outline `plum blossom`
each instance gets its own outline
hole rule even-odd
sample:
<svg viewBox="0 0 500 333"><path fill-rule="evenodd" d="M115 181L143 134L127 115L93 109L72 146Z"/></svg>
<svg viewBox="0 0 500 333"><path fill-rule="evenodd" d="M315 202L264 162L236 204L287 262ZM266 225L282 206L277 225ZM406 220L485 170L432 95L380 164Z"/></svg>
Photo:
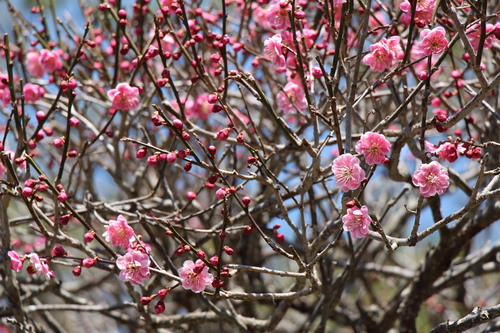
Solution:
<svg viewBox="0 0 500 333"><path fill-rule="evenodd" d="M481 37L481 33L482 31L481 26L479 23L470 27L467 31L467 36L471 44L475 51L478 50ZM486 26L486 37L484 41L483 48L488 49L492 47L494 38L494 34L491 34L492 31L495 30L495 26L488 23Z"/></svg>
<svg viewBox="0 0 500 333"><path fill-rule="evenodd" d="M343 154L335 159L332 166L332 170L336 178L337 185L341 187L342 191L346 192L357 189L365 178L365 173L363 169L359 165L360 162L358 158L350 154Z"/></svg>
<svg viewBox="0 0 500 333"><path fill-rule="evenodd" d="M274 1L268 9L266 14L266 18L272 29L277 29L275 30L284 29L290 27L290 21L288 15L288 11L292 9L291 5L288 1L284 0L280 1Z"/></svg>
<svg viewBox="0 0 500 333"><path fill-rule="evenodd" d="M121 215L119 215L116 220L110 220L108 225L104 227L107 229L102 236L105 237L106 241L111 242L113 245L123 247L128 247L134 239L134 231L128 224L126 218Z"/></svg>
<svg viewBox="0 0 500 333"><path fill-rule="evenodd" d="M12 269L17 272L19 272L21 271L23 266L24 258L20 258L16 251L8 251L8 253L7 253L11 260L10 265L11 269Z"/></svg>
<svg viewBox="0 0 500 333"><path fill-rule="evenodd" d="M356 207L348 208L347 214L342 217L343 226L343 230L350 232L353 238L359 238L366 237L369 233L369 227L371 222L371 218L368 214L368 208L364 205L360 208Z"/></svg>
<svg viewBox="0 0 500 333"><path fill-rule="evenodd" d="M275 66L280 68L285 66L286 62L285 57L282 51L282 37L280 34L276 34L273 36L265 40L264 45L265 47L264 52L269 59Z"/></svg>
<svg viewBox="0 0 500 333"><path fill-rule="evenodd" d="M386 160L385 156L389 153L391 146L389 142L384 135L377 133L372 132L368 132L363 134L361 138L356 145L356 151L364 156L366 163L370 165L377 164L383 164Z"/></svg>
<svg viewBox="0 0 500 333"><path fill-rule="evenodd" d="M7 106L10 103L11 99L10 91L8 85L5 83L8 82L8 76L9 75L0 73L0 99L3 103L3 106Z"/></svg>
<svg viewBox="0 0 500 333"><path fill-rule="evenodd" d="M42 49L40 52L40 56L39 60L40 64L44 69L47 72L52 72L57 70L62 69L63 65L61 58L63 52L61 49L55 50L54 51L46 49Z"/></svg>
<svg viewBox="0 0 500 333"><path fill-rule="evenodd" d="M437 27L431 30L427 29L422 30L420 34L421 41L417 45L417 47L422 54L428 56L434 54L440 54L447 48L448 44L446 37L446 32L444 28L440 27Z"/></svg>
<svg viewBox="0 0 500 333"><path fill-rule="evenodd" d="M26 83L23 88L23 92L24 96L26 102L35 102L42 98L45 93L45 89L42 87L38 85L29 83Z"/></svg>
<svg viewBox="0 0 500 333"><path fill-rule="evenodd" d="M404 58L404 53L400 45L400 39L397 35L388 40L384 38L380 41L370 46L370 53L363 57L363 64L370 66L371 69L376 72L382 72L387 69L388 69L393 65L395 60L400 60Z"/></svg>
<svg viewBox="0 0 500 333"><path fill-rule="evenodd" d="M448 176L447 170L442 167L436 160L428 164L422 164L418 170L414 173L412 177L412 181L414 185L420 188L420 192L423 197L429 197L437 194L441 195L445 192L449 185Z"/></svg>
<svg viewBox="0 0 500 333"><path fill-rule="evenodd" d="M26 58L26 63L28 72L32 75L38 78L41 78L46 73L46 69L44 67L40 62L40 55L38 52L32 51L27 53Z"/></svg>
<svg viewBox="0 0 500 333"><path fill-rule="evenodd" d="M30 264L28 268L28 272L31 274L37 273L38 276L47 279L49 279L56 274L51 270L45 261L42 261L36 253L32 253L31 255L30 253Z"/></svg>
<svg viewBox="0 0 500 333"><path fill-rule="evenodd" d="M127 111L136 109L139 104L139 101L137 97L139 94L139 89L136 87L132 87L127 83L119 83L115 89L111 89L107 94L108 98L112 100L112 110L120 110Z"/></svg>
<svg viewBox="0 0 500 333"><path fill-rule="evenodd" d="M295 111L295 106L298 110L303 111L307 109L307 102L304 90L301 84L299 84L293 81L289 81L285 86L282 91L278 93L277 98L278 107L286 113L290 112Z"/></svg>
<svg viewBox="0 0 500 333"><path fill-rule="evenodd" d="M436 0L417 0L416 10L415 15L414 21L417 26L421 28L429 24L432 18L436 5ZM400 9L405 13L401 17L401 22L406 25L409 25L411 20L411 4L408 0L404 0L400 5Z"/></svg>
<svg viewBox="0 0 500 333"><path fill-rule="evenodd" d="M149 268L150 260L148 255L139 251L135 250L130 252L129 252L124 255L117 258L116 263L117 267L121 270L119 274L119 278L123 281L127 281L135 285L141 284L150 277L150 272Z"/></svg>
<svg viewBox="0 0 500 333"><path fill-rule="evenodd" d="M188 260L183 263L183 267L179 268L178 272L181 279L183 288L190 290L196 293L202 292L205 288L205 286L209 285L213 282L214 278L212 274L208 273L209 268L205 264L202 260L198 259L195 264L192 260Z"/></svg>

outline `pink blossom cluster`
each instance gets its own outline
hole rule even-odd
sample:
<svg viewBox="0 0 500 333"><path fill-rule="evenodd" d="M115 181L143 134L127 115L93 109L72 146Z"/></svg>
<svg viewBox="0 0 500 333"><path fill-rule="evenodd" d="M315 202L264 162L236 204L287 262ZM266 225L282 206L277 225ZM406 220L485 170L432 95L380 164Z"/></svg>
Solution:
<svg viewBox="0 0 500 333"><path fill-rule="evenodd" d="M139 89L136 87L132 87L127 83L119 83L115 89L109 90L107 94L108 98L112 101L111 112L118 110L127 111L134 110L138 107L139 103L139 99L137 98L139 94Z"/></svg>
<svg viewBox="0 0 500 333"><path fill-rule="evenodd" d="M391 145L384 135L378 133L372 132L365 132L362 136L356 145L356 151L364 156L366 163L370 165L379 164L385 163L387 159L386 156L390 151Z"/></svg>
<svg viewBox="0 0 500 333"><path fill-rule="evenodd" d="M447 48L448 44L446 37L446 30L442 27L437 27L431 30L429 29L425 29L420 32L420 37L421 41L417 44L417 48L422 55L428 56L436 54L440 54Z"/></svg>
<svg viewBox="0 0 500 333"><path fill-rule="evenodd" d="M42 49L39 53L35 51L28 52L26 56L27 63L27 69L29 73L35 77L39 78L43 77L45 73L51 73L55 71L63 69L63 65L62 58L63 52L61 49L53 50L46 49Z"/></svg>
<svg viewBox="0 0 500 333"><path fill-rule="evenodd" d="M148 254L135 250L127 252L124 256L117 257L116 263L117 267L121 270L119 274L120 280L129 282L135 285L141 284L147 280L150 276L150 272L149 268L150 260Z"/></svg>
<svg viewBox="0 0 500 333"><path fill-rule="evenodd" d="M424 197L428 197L436 195L436 194L441 195L445 192L449 185L448 176L447 170L442 167L436 160L428 164L422 164L416 172L412 175L412 181L415 186L419 187L421 195Z"/></svg>
<svg viewBox="0 0 500 333"><path fill-rule="evenodd" d="M297 108L299 111L303 111L307 110L307 102L302 84L294 80L288 82L285 86L282 91L278 93L277 98L278 107L285 113L289 113L295 111Z"/></svg>
<svg viewBox="0 0 500 333"><path fill-rule="evenodd" d="M116 246L128 248L134 239L134 231L128 224L126 218L121 215L119 215L116 220L110 220L107 226L105 226L106 230L102 236L109 242Z"/></svg>
<svg viewBox="0 0 500 333"><path fill-rule="evenodd" d="M475 51L477 51L479 47L482 31L481 24L479 23L470 27L466 32L469 40L471 44ZM486 49L490 49L493 45L495 37L493 33L496 28L497 27L487 22L485 32L486 37L484 41L483 48ZM497 23L497 25L500 29L500 23Z"/></svg>
<svg viewBox="0 0 500 333"><path fill-rule="evenodd" d="M45 92L46 92L44 88L36 84L28 83L26 83L23 87L23 92L25 101L28 103L37 101L44 96Z"/></svg>
<svg viewBox="0 0 500 333"><path fill-rule="evenodd" d="M404 52L400 44L400 37L394 36L388 39L383 38L382 40L370 46L370 53L363 57L363 64L370 66L371 70L378 72L382 72L392 67L395 61L402 60L404 57Z"/></svg>
<svg viewBox="0 0 500 333"><path fill-rule="evenodd" d="M36 274L40 277L45 279L49 279L55 275L54 271L50 270L50 269L46 261L40 258L37 253L32 253L21 258L17 252L12 250L7 253L10 259L10 266L14 271L19 272L22 270L23 264L26 259L29 258L30 262L29 266L27 268L28 274Z"/></svg>
<svg viewBox="0 0 500 333"><path fill-rule="evenodd" d="M343 230L350 232L353 238L359 238L366 237L369 233L369 227L372 220L368 213L368 208L364 205L360 208L355 206L347 209L347 214L342 217L343 226Z"/></svg>
<svg viewBox="0 0 500 333"><path fill-rule="evenodd" d="M336 178L337 186L341 187L342 191L347 192L350 190L354 190L358 189L361 184L365 179L365 171L361 168L359 159L351 154L347 153L339 156L335 159L332 166L332 170Z"/></svg>
<svg viewBox="0 0 500 333"><path fill-rule="evenodd" d="M434 11L436 7L436 0L417 0L414 22L418 27L422 28L429 24L432 18ZM408 0L404 0L400 5L400 9L403 11L403 15L401 17L401 22L406 25L410 25L411 15L412 17L411 9L412 5Z"/></svg>
<svg viewBox="0 0 500 333"><path fill-rule="evenodd" d="M213 275L208 272L209 269L202 260L198 259L196 263L190 260L188 260L183 263L183 267L179 268L178 272L181 279L183 288L190 290L196 293L199 293L203 291L207 285L210 285L214 280Z"/></svg>

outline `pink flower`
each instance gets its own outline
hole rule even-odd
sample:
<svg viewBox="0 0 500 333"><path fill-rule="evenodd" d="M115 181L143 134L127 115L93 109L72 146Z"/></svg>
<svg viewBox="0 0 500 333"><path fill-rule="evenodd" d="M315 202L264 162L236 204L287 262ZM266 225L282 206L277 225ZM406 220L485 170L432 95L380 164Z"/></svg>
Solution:
<svg viewBox="0 0 500 333"><path fill-rule="evenodd" d="M365 173L363 169L359 165L360 162L358 158L350 154L343 154L335 159L333 163L332 169L337 181L337 185L340 186L343 191L346 192L357 189L365 178Z"/></svg>
<svg viewBox="0 0 500 333"><path fill-rule="evenodd" d="M37 52L31 51L33 52L28 52L26 56L26 63L28 72L32 75L38 78L41 78L46 73L46 69L42 65L40 62L40 54Z"/></svg>
<svg viewBox="0 0 500 333"><path fill-rule="evenodd" d="M23 92L24 96L26 102L35 102L41 98L42 98L45 93L45 89L42 87L38 85L29 83L26 83L23 88Z"/></svg>
<svg viewBox="0 0 500 333"><path fill-rule="evenodd" d="M19 272L22 270L23 264L24 259L20 258L16 251L8 251L8 255L10 258L11 259L10 266L14 271Z"/></svg>
<svg viewBox="0 0 500 333"><path fill-rule="evenodd" d="M471 44L475 51L477 51L479 47L480 37L481 39L481 33L482 29L480 24L476 24L472 26L467 30L467 36ZM486 24L486 36L483 47L485 49L487 49L491 48L493 44L494 34L490 34L495 28L496 27L491 24Z"/></svg>
<svg viewBox="0 0 500 333"><path fill-rule="evenodd" d="M59 49L54 51L48 50L43 48L40 52L40 56L39 60L40 64L44 69L47 72L52 72L57 70L62 69L63 65L61 58L63 51Z"/></svg>
<svg viewBox="0 0 500 333"><path fill-rule="evenodd" d="M370 46L370 53L368 54L362 59L364 64L370 66L371 69L376 72L382 72L392 66L393 56L390 50L386 44L382 43L377 43Z"/></svg>
<svg viewBox="0 0 500 333"><path fill-rule="evenodd" d="M139 104L139 101L137 97L139 94L139 89L136 87L132 87L127 83L119 83L116 88L117 89L112 89L107 93L108 97L112 100L112 110L118 110L127 111L136 109Z"/></svg>
<svg viewBox="0 0 500 333"><path fill-rule="evenodd" d="M370 132L366 132L361 138L356 145L356 151L364 156L366 163L370 165L377 164L383 164L386 159L385 155L389 153L391 146L388 140L386 140L384 135L378 133Z"/></svg>
<svg viewBox="0 0 500 333"><path fill-rule="evenodd" d="M430 23L436 6L436 0L417 0L416 10L415 17L414 21L417 26L421 28ZM401 17L402 24L409 25L411 18L411 6L410 1L406 0L400 4L400 9L405 13Z"/></svg>
<svg viewBox="0 0 500 333"><path fill-rule="evenodd" d="M0 88L0 99L2 100L3 106L7 106L10 102L11 101L11 97L10 92L8 87L3 87L5 88Z"/></svg>
<svg viewBox="0 0 500 333"><path fill-rule="evenodd" d="M283 91L278 93L277 98L278 107L286 113L288 113L296 110L295 106L298 110L303 111L307 109L307 101L305 97L305 93L303 88L301 84L298 84L293 81L289 81L283 89Z"/></svg>
<svg viewBox="0 0 500 333"><path fill-rule="evenodd" d="M205 288L205 286L209 285L213 282L214 278L212 274L208 273L209 268L205 264L202 260L198 259L195 263L190 260L185 261L182 267L177 270L182 281L182 286L186 289L191 290L196 293L202 292Z"/></svg>
<svg viewBox="0 0 500 333"><path fill-rule="evenodd" d="M284 67L286 64L285 57L282 51L282 37L280 34L276 34L273 36L265 40L264 45L265 47L264 52L271 62L277 67Z"/></svg>
<svg viewBox="0 0 500 333"><path fill-rule="evenodd" d="M420 34L421 41L417 44L417 48L419 49L422 54L428 56L434 54L440 54L447 48L448 44L446 37L446 32L444 28L440 27L437 27L431 30L427 29L422 30Z"/></svg>
<svg viewBox="0 0 500 333"><path fill-rule="evenodd" d="M217 198L221 200L224 199L227 194L227 190L224 188L219 188L216 192L216 194Z"/></svg>
<svg viewBox="0 0 500 333"><path fill-rule="evenodd" d="M130 243L134 240L134 231L128 224L126 219L122 215L118 215L117 220L110 220L108 225L104 227L107 229L102 236L105 237L106 241L111 242L113 245L123 247L129 247Z"/></svg>
<svg viewBox="0 0 500 333"><path fill-rule="evenodd" d="M369 227L371 222L371 218L368 214L368 209L364 204L360 209L356 207L349 208L346 215L342 217L343 226L343 230L350 232L353 238L359 238L366 237L369 233Z"/></svg>
<svg viewBox="0 0 500 333"><path fill-rule="evenodd" d="M119 275L120 280L129 282L135 285L141 284L150 277L149 265L150 263L149 256L141 251L132 251L127 253L123 256L118 257L116 261L116 265L121 271Z"/></svg>
<svg viewBox="0 0 500 333"><path fill-rule="evenodd" d="M443 168L436 160L428 164L422 164L419 169L413 174L412 181L414 185L420 187L420 192L423 197L429 197L437 194L441 195L445 192L449 185L448 176L447 170Z"/></svg>
<svg viewBox="0 0 500 333"><path fill-rule="evenodd" d="M292 10L291 5L287 0L283 0L281 1L277 1L272 4L267 11L266 18L270 25L272 29L284 29L290 27L290 21L288 15L288 10ZM284 6L281 5L284 4Z"/></svg>
<svg viewBox="0 0 500 333"><path fill-rule="evenodd" d="M46 279L50 279L51 276L55 276L55 274L51 269L50 271L49 267L45 261L42 261L36 253L32 253L30 256L30 265L28 268L28 272L30 272L30 274L37 273L37 275L41 277Z"/></svg>

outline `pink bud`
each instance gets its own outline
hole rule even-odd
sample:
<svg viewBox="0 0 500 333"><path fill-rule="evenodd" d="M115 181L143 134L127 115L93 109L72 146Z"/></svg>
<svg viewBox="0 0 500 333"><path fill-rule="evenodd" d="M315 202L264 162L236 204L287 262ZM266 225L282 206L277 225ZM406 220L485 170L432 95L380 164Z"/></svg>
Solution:
<svg viewBox="0 0 500 333"><path fill-rule="evenodd" d="M141 297L140 302L143 305L148 305L151 301L152 300L151 297L146 296L142 296L144 297Z"/></svg>
<svg viewBox="0 0 500 333"><path fill-rule="evenodd" d="M170 163L174 163L177 157L177 154L175 152L171 152L167 154L167 162Z"/></svg>
<svg viewBox="0 0 500 333"><path fill-rule="evenodd" d="M216 194L217 198L221 200L224 199L227 194L227 190L224 188L219 188L216 192Z"/></svg>
<svg viewBox="0 0 500 333"><path fill-rule="evenodd" d="M236 137L237 142L242 143L244 142L244 135L243 133L239 133Z"/></svg>
<svg viewBox="0 0 500 333"><path fill-rule="evenodd" d="M305 12L301 10L296 10L294 14L295 18L299 20L301 20L305 18Z"/></svg>
<svg viewBox="0 0 500 333"><path fill-rule="evenodd" d="M207 149L209 153L212 157L215 155L217 148L214 146L212 145L207 148Z"/></svg>
<svg viewBox="0 0 500 333"><path fill-rule="evenodd" d="M71 219L72 214L70 213L71 214L67 214L60 217L59 222L62 225L66 225L68 224L70 217Z"/></svg>
<svg viewBox="0 0 500 333"><path fill-rule="evenodd" d="M163 300L159 300L156 304L154 308L156 314L160 314L164 312L165 310L165 304Z"/></svg>
<svg viewBox="0 0 500 333"><path fill-rule="evenodd" d="M156 165L156 164L158 160L158 156L156 155L152 155L148 157L147 160L148 165L152 166Z"/></svg>
<svg viewBox="0 0 500 333"><path fill-rule="evenodd" d="M90 268L95 264L95 260L91 258L84 258L82 262L82 266L86 268Z"/></svg>
<svg viewBox="0 0 500 333"><path fill-rule="evenodd" d="M257 158L252 156L251 156L247 158L247 163L249 164L253 164L257 162Z"/></svg>
<svg viewBox="0 0 500 333"><path fill-rule="evenodd" d="M247 207L248 207L251 201L251 198L248 196L246 196L242 198L242 203Z"/></svg>
<svg viewBox="0 0 500 333"><path fill-rule="evenodd" d="M69 122L70 126L75 127L77 127L79 125L80 121L79 119L75 117L71 117L69 120Z"/></svg>
<svg viewBox="0 0 500 333"><path fill-rule="evenodd" d="M192 167L192 163L188 162L189 163L185 163L187 164L183 166L185 167L183 167L186 172L189 172L190 171Z"/></svg>
<svg viewBox="0 0 500 333"><path fill-rule="evenodd" d="M163 300L166 296L170 290L168 289L160 289L157 294L160 299Z"/></svg>
<svg viewBox="0 0 500 333"><path fill-rule="evenodd" d="M227 254L229 255L233 255L234 254L234 250L230 247L226 245L226 246L223 247L223 251Z"/></svg>
<svg viewBox="0 0 500 333"><path fill-rule="evenodd" d="M174 127L178 129L180 131L184 130L183 129L183 124L181 120L177 119L175 119L174 121L173 119L173 123L172 121Z"/></svg>
<svg viewBox="0 0 500 333"><path fill-rule="evenodd" d="M217 266L219 261L219 258L216 256L214 256L210 258L209 261L212 266Z"/></svg>
<svg viewBox="0 0 500 333"><path fill-rule="evenodd" d="M147 149L145 147L141 147L143 148L138 149L136 153L136 157L139 159L140 159L144 158L147 154Z"/></svg>
<svg viewBox="0 0 500 333"><path fill-rule="evenodd" d="M182 137L185 141L189 141L190 139L190 134L188 132L184 131L183 131L181 135L182 135Z"/></svg>
<svg viewBox="0 0 500 333"><path fill-rule="evenodd" d="M313 67L312 70L312 75L313 77L318 79L322 77L323 75L323 73L320 67Z"/></svg>
<svg viewBox="0 0 500 333"><path fill-rule="evenodd" d="M196 193L189 191L191 192L186 193L188 194L186 195L188 200L191 201L195 199L196 199L197 195Z"/></svg>
<svg viewBox="0 0 500 333"><path fill-rule="evenodd" d="M41 111L37 111L36 113L36 117L38 121L39 122L40 122L45 119L46 115L45 112Z"/></svg>
<svg viewBox="0 0 500 333"><path fill-rule="evenodd" d="M88 231L90 232L85 233L83 237L84 241L88 243L94 240L94 232Z"/></svg>
<svg viewBox="0 0 500 333"><path fill-rule="evenodd" d="M282 243L284 242L284 235L282 233L278 233L278 231L275 235L277 242Z"/></svg>
<svg viewBox="0 0 500 333"><path fill-rule="evenodd" d="M200 251L197 251L197 255L200 260L204 260L206 256L205 252L201 251L203 250L198 250Z"/></svg>
<svg viewBox="0 0 500 333"><path fill-rule="evenodd" d="M65 192L60 192L57 197L57 199L59 202L63 202L67 201L68 197L67 193Z"/></svg>
<svg viewBox="0 0 500 333"><path fill-rule="evenodd" d="M77 266L72 270L72 274L76 277L80 276L81 272L81 266Z"/></svg>
<svg viewBox="0 0 500 333"><path fill-rule="evenodd" d="M423 81L424 80L426 80L429 76L428 72L425 70L420 72L419 72L417 76L418 76L419 79Z"/></svg>
<svg viewBox="0 0 500 333"><path fill-rule="evenodd" d="M224 128L226 129L219 130L217 134L217 139L220 141L224 141L228 139L229 135L230 128Z"/></svg>
<svg viewBox="0 0 500 333"><path fill-rule="evenodd" d="M457 79L461 77L462 76L461 72L457 70L453 70L451 73L451 77L455 79Z"/></svg>
<svg viewBox="0 0 500 333"><path fill-rule="evenodd" d="M208 103L213 104L214 104L218 101L218 97L216 93L209 95L207 98Z"/></svg>
<svg viewBox="0 0 500 333"><path fill-rule="evenodd" d="M22 192L22 196L27 197L25 198L31 197L33 193L33 189L29 187L24 187L26 188L23 188Z"/></svg>
<svg viewBox="0 0 500 333"><path fill-rule="evenodd" d="M67 253L65 249L60 245L56 245L52 248L51 255L55 257L60 256L66 256Z"/></svg>

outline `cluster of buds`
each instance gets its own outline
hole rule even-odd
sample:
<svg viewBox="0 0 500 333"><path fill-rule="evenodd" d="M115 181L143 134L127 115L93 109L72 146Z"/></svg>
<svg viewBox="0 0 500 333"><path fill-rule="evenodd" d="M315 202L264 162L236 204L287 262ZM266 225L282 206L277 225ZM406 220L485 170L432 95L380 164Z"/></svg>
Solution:
<svg viewBox="0 0 500 333"><path fill-rule="evenodd" d="M150 296L145 296L141 297L140 302L141 304L145 306L149 304L153 299L158 298L158 302L156 304L154 308L156 314L160 314L164 312L165 310L165 306L164 299L169 292L171 288L167 287L163 289L160 289L157 293Z"/></svg>
<svg viewBox="0 0 500 333"><path fill-rule="evenodd" d="M61 87L63 93L69 93L76 89L78 85L77 81L73 78L69 78L69 79L61 81L60 85L60 89Z"/></svg>
<svg viewBox="0 0 500 333"><path fill-rule="evenodd" d="M38 193L42 193L46 191L48 187L44 182L46 178L44 175L40 175L37 179L29 179L24 182L24 188L23 188L21 193L23 197L28 198L32 198L36 201L40 202L43 201L43 197L37 194Z"/></svg>
<svg viewBox="0 0 500 333"><path fill-rule="evenodd" d="M177 249L176 249L174 253L178 256L185 252L189 252L190 251L190 247L188 245L184 245L180 244Z"/></svg>

